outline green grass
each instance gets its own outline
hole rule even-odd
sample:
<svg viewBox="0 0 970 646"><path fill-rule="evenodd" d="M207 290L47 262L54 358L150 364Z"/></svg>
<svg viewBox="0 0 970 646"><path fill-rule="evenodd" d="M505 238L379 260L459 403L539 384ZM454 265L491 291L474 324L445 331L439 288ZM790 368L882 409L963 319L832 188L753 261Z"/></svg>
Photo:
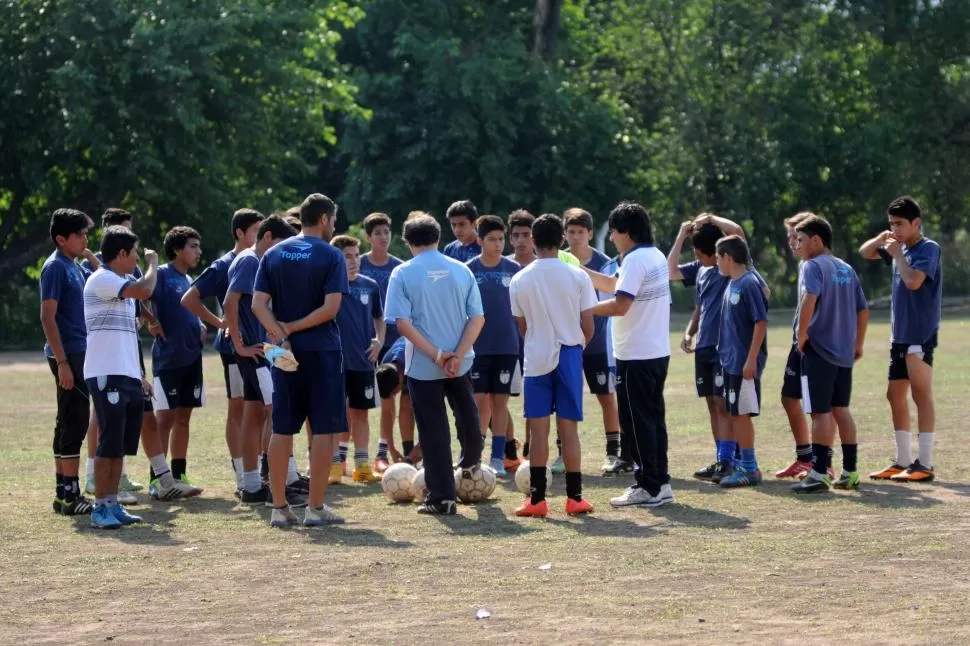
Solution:
<svg viewBox="0 0 970 646"><path fill-rule="evenodd" d="M349 521L345 527L277 532L268 526L266 509L237 506L224 444L221 366L215 356L205 358L209 407L196 413L188 463L191 476L207 487L203 498L182 503L138 505L149 524L110 533L94 533L85 519L59 517L50 512L53 378L35 355L0 356L0 579L0 643L153 643L158 642L280 644L359 642L380 644L521 643L852 643L878 640L957 644L970 642L970 567L965 556L970 546L970 449L963 436L970 385L970 320L950 316L941 330L935 377L939 438L935 458L939 481L925 486L864 483L861 491L795 498L784 483L769 481L757 489L726 491L689 479L693 470L711 460L713 449L704 405L694 396L691 360L677 351L672 360L667 392L671 471L678 504L658 509L610 510L608 500L630 482L597 476L605 446L596 400L587 397L587 421L582 427L586 495L598 509L592 518L564 517L561 477L553 484L549 520L519 520L512 515L522 496L505 482L487 504L460 507L458 518L418 517L414 505L389 505L376 485L332 487L331 500ZM853 406L860 432L860 472L882 467L894 452L886 392L887 322L875 321L855 376ZM792 443L778 398L789 333L780 314L769 334L771 351L763 387L765 413L756 420L758 459L768 474L793 459ZM132 474L143 481L148 462L141 456L132 462ZM475 621L479 607L491 610L490 619Z"/></svg>

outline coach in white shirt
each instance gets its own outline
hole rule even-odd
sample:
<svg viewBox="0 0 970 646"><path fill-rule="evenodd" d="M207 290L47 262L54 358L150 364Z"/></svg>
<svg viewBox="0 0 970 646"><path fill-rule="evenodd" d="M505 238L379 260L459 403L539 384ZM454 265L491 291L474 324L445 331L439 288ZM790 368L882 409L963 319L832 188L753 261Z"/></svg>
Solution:
<svg viewBox="0 0 970 646"><path fill-rule="evenodd" d="M667 264L664 254L655 247L649 215L640 204L623 201L609 215L610 238L622 256L618 276L613 278L587 270L598 290L615 293L615 298L599 302L593 310L594 315L614 317L611 322L611 339L616 362L616 382L621 431L632 438L631 447L635 464L635 484L618 497L611 499L612 506L640 505L655 507L675 501L669 482L667 454L668 442L665 420L664 388L670 357L669 330L671 300Z"/></svg>

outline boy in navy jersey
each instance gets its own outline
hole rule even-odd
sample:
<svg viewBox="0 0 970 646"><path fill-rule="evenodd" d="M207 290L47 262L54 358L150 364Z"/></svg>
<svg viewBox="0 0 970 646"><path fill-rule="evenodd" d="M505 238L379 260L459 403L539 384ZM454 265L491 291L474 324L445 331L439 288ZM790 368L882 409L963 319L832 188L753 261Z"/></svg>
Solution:
<svg viewBox="0 0 970 646"><path fill-rule="evenodd" d="M369 252L360 257L360 274L376 281L380 288L381 303L385 303L390 275L394 268L404 262L389 253L389 249L393 236L391 230L391 218L385 213L371 213L363 221L365 236L371 248ZM381 473L388 467L388 451L396 462L404 458L395 448L393 440L393 430L395 418L394 398L381 398L380 435L377 454L374 464L374 471ZM389 323L386 327L384 342L378 361L382 361L383 357L399 337L396 326Z"/></svg>
<svg viewBox="0 0 970 646"><path fill-rule="evenodd" d="M483 253L466 263L477 281L485 317L485 325L474 344L475 356L471 372L471 379L479 411L480 429L483 438L491 422L492 438L490 465L500 477L507 474L504 466L508 419L508 400L518 358L519 332L510 307L509 288L512 277L521 269L518 264L502 256L504 250L506 225L497 215L484 215L476 223L478 239Z"/></svg>
<svg viewBox="0 0 970 646"><path fill-rule="evenodd" d="M350 432L341 436L341 450L351 434L354 442L354 468L351 476L355 482L375 482L381 480L370 465L368 456L369 434L368 411L376 407L375 364L382 348L385 330L382 301L378 282L360 274L360 241L352 236L343 235L333 238L331 244L343 254L348 276L349 294L342 300L336 322L340 331ZM335 454L330 473L330 484L339 483L342 472L339 456Z"/></svg>
<svg viewBox="0 0 970 646"><path fill-rule="evenodd" d="M338 206L323 194L311 194L301 205L302 234L278 244L262 257L256 277L253 300L253 311L272 343L289 345L299 365L292 373L273 367L273 432L268 451L270 483L273 502L271 526L282 527L296 523L297 519L287 503L286 492L287 464L293 448L293 437L307 421L314 437L311 446L311 470L308 504L303 524L310 526L344 522L324 502L328 481L330 460L336 450L337 438L346 428L346 401L340 335L335 321L343 297L349 290L343 255L324 240L332 238Z"/></svg>
<svg viewBox="0 0 970 646"><path fill-rule="evenodd" d="M791 488L797 493L827 491L830 485L840 489L858 488L856 425L849 409L852 384L852 366L861 357L868 320L868 306L856 273L849 265L831 254L832 228L825 219L812 214L797 225L798 243L804 263L802 267L797 335L798 348L802 356L802 398L805 412L811 416L814 463L806 478ZM830 463L830 448L834 442L836 423L841 436L844 464L842 476L832 484L828 474Z"/></svg>
<svg viewBox="0 0 970 646"><path fill-rule="evenodd" d="M478 212L474 204L469 200L459 200L449 206L446 215L456 240L446 245L442 253L463 263L479 255L481 250L474 224L478 217Z"/></svg>
<svg viewBox="0 0 970 646"><path fill-rule="evenodd" d="M406 341L403 337L399 337L383 356L382 362L377 368L376 377L378 393L383 401L391 399L396 395L401 395L399 419L400 433L402 440L403 460L414 465L420 458L420 447L414 443L414 428L415 422L405 378L405 351Z"/></svg>
<svg viewBox="0 0 970 646"><path fill-rule="evenodd" d="M942 286L942 269L941 250L937 243L923 236L921 210L917 201L908 195L892 201L887 210L890 229L863 244L860 251L865 258L891 261L893 269L892 296L892 326L888 394L895 431L897 454L893 464L880 471L870 474L870 478L923 482L933 481L935 474L931 458L935 435L935 412L932 391L933 360L941 318ZM911 438L908 400L910 393L917 408L918 424L918 458L911 463Z"/></svg>

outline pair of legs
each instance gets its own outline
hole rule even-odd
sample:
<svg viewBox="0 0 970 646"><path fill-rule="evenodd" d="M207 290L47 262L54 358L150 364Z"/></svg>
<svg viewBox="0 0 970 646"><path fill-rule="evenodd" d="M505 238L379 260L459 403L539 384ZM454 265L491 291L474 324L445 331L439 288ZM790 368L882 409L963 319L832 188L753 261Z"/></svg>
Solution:
<svg viewBox="0 0 970 646"><path fill-rule="evenodd" d="M154 393L157 423L160 437L164 447L170 454L173 473L176 479L181 479L185 474L192 410L203 406L205 399L201 355L193 363L177 368L158 370L154 382Z"/></svg>
<svg viewBox="0 0 970 646"><path fill-rule="evenodd" d="M917 345L892 344L891 351L887 398L890 404L897 449L897 454L893 465L872 476L881 479L887 476L899 480L932 480L934 475L932 453L935 436L935 406L932 387L933 361L936 339L935 334L927 344ZM912 461L912 440L909 402L910 396L917 407L918 455L916 461ZM903 472L898 472L902 467L909 467ZM894 474L888 474L889 471L898 471Z"/></svg>
<svg viewBox="0 0 970 646"><path fill-rule="evenodd" d="M53 447L56 483L54 508L58 513L81 514L90 512L92 508L89 502L82 497L78 479L81 446L88 431L90 416L90 406L87 386L83 378L84 352L67 354L67 359L75 383L71 389L63 389L58 381L58 364L52 357L47 360L55 380L56 388L57 411L54 428Z"/></svg>
<svg viewBox="0 0 970 646"><path fill-rule="evenodd" d="M609 363L609 356L605 353L583 354L583 371L586 383L590 391L596 398L601 410L607 445L606 449L607 461L603 467L604 472L615 466L609 457L620 457L620 424L615 392L615 374Z"/></svg>
<svg viewBox="0 0 970 646"><path fill-rule="evenodd" d="M222 361L228 402L225 429L225 437L228 450L234 468L243 461L246 432L244 425L244 416L243 379L239 369L237 357L233 354L223 353L219 355ZM242 480L242 473L236 473L237 488L241 488Z"/></svg>
<svg viewBox="0 0 970 646"><path fill-rule="evenodd" d="M659 497L663 485L669 484L667 453L668 440L665 419L665 402L663 392L669 365L669 356L653 359L627 361L617 360L617 392L620 424L623 433L631 436L631 449L634 462L635 487L643 490L652 498Z"/></svg>

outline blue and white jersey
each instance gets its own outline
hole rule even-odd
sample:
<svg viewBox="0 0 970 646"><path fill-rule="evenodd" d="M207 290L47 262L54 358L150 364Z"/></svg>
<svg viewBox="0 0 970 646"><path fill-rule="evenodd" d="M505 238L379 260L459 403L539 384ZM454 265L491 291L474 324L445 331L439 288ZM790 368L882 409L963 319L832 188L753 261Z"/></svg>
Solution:
<svg viewBox="0 0 970 646"><path fill-rule="evenodd" d="M84 379L113 375L141 379L141 369L135 300L122 297L123 292L134 282L133 276L121 276L106 268L102 267L95 272L86 283L83 294L85 324L87 331L87 343L88 351L85 356L84 369Z"/></svg>

